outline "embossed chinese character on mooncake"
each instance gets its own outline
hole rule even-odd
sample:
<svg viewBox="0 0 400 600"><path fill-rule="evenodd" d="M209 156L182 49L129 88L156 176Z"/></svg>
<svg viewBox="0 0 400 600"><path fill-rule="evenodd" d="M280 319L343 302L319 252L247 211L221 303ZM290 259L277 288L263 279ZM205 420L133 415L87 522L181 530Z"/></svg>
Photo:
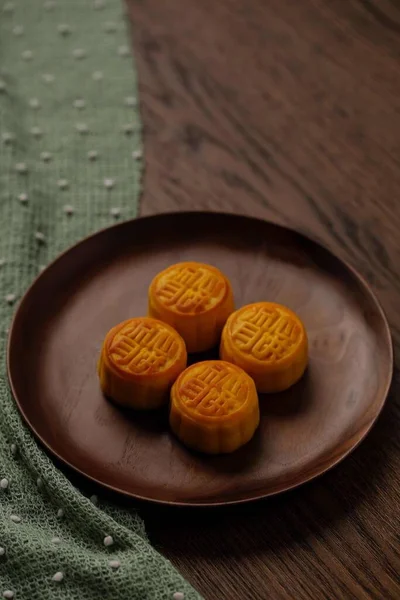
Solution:
<svg viewBox="0 0 400 600"><path fill-rule="evenodd" d="M171 428L177 436L186 446L202 452L215 454L232 452L248 442L253 436L260 420L258 398L254 382L243 370L232 364L222 361L204 361L188 367L178 378L171 390L170 423Z"/></svg>
<svg viewBox="0 0 400 600"><path fill-rule="evenodd" d="M156 408L167 402L171 386L177 377L186 368L187 356L184 342L180 335L170 326L160 321L147 317L128 319L109 331L104 341L98 367L99 378L103 392L118 403L127 406L138 409Z"/></svg>
<svg viewBox="0 0 400 600"><path fill-rule="evenodd" d="M188 352L201 352L209 349L218 344L223 327L228 317L234 309L233 295L230 283L220 270L212 266L194 262L186 262L173 265L160 273L153 279L149 289L149 315L167 323L176 329L184 339Z"/></svg>
<svg viewBox="0 0 400 600"><path fill-rule="evenodd" d="M254 380L259 392L273 392L282 391L288 388L301 378L307 366L308 358L308 345L307 336L304 326L298 316L288 308L276 303L260 302L245 306L232 314L227 321L222 334L220 349L220 358L242 367Z"/></svg>

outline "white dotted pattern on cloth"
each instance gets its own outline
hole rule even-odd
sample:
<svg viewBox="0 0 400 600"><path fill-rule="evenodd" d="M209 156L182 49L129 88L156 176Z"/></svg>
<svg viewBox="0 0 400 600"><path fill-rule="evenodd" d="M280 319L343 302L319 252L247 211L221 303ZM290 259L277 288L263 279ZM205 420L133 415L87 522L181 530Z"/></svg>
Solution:
<svg viewBox="0 0 400 600"><path fill-rule="evenodd" d="M135 128L134 124L130 123L123 125L123 130L125 134L132 134L135 130Z"/></svg>
<svg viewBox="0 0 400 600"><path fill-rule="evenodd" d="M31 109L32 119L36 120L46 105L46 97L41 98L32 97L25 100L27 108ZM18 49L22 61L34 61L37 57L39 65L39 49L23 48ZM32 162L32 171L39 163L50 163L57 154L46 149L38 152L35 166ZM75 35L76 31L67 23L60 23L55 27L59 39ZM36 144L41 145L43 136L43 130L35 121L28 129ZM69 101L71 108L78 110L89 109L94 110L89 105L89 100L78 97ZM88 56L88 49L77 47L66 51L68 55L79 61ZM42 84L52 84L55 80L54 74L45 72L36 75ZM20 175L28 175L30 170L25 162L20 161L14 164L15 171ZM87 135L91 132L88 123L75 123L73 126L78 134ZM128 108L137 106L137 100L135 96L122 96L120 102ZM10 146L15 141L16 137L14 133L5 131L1 135L1 139L4 144ZM12 24L9 29L15 37L25 36L24 25ZM119 29L117 23L108 20L104 25L105 34L112 34ZM134 124L129 122L122 126L123 132L131 138L137 131ZM64 177L55 180L60 191L69 190L70 182ZM97 149L85 150L87 159L92 162L99 160L99 153ZM115 185L116 179L112 177L102 178L103 187L110 191ZM122 57L130 56L130 48L126 45L117 46L116 54ZM0 489L6 494L10 494L10 480L4 477L0 481ZM47 237L40 231L35 231L34 237L39 247L44 245ZM65 573L61 570L54 573L50 578L56 583L60 584L65 579ZM43 10L52 11L58 6L53 0L48 0L43 3ZM104 77L103 71L98 70L91 73L92 81L101 82ZM27 192L21 191L16 196L22 205L27 204L29 197ZM109 207L109 215L115 219L120 217L121 207ZM16 599L17 592L10 590L0 591L5 599ZM62 211L69 217L73 215L76 209L70 204L65 204ZM116 572L121 566L119 559L108 560L109 567ZM12 305L18 297L13 292L5 295L6 303ZM11 15L14 11L14 4L10 2L3 5L2 10ZM106 535L103 540L103 545L109 547L114 545L114 538L110 535ZM106 4L104 0L94 0L93 8L97 10L103 9ZM22 523L22 518L16 514L10 514L9 518L13 523L18 524ZM37 490L44 490L44 480L39 475L36 479ZM17 457L18 450L16 443L9 445L11 456ZM60 536L51 537L51 542L55 548L61 544ZM6 81L0 80L0 93L7 93ZM64 508L59 508L56 512L57 519L62 519L64 515ZM33 187L25 186L34 201L35 193ZM98 503L97 495L91 495L90 500L95 507ZM0 545L0 558L6 555L6 549ZM0 267L6 264L6 259L1 258ZM40 265L39 270L43 270L44 265ZM18 178L21 182L28 179ZM95 131L96 136L101 132ZM41 88L46 91L45 87Z"/></svg>
<svg viewBox="0 0 400 600"><path fill-rule="evenodd" d="M118 207L112 207L110 210L110 215L115 218L119 218L119 217L121 213L121 209Z"/></svg>
<svg viewBox="0 0 400 600"><path fill-rule="evenodd" d="M89 128L87 124L85 123L76 123L75 127L77 131L81 134L86 134L89 132Z"/></svg>
<svg viewBox="0 0 400 600"><path fill-rule="evenodd" d="M15 6L13 2L8 2L4 4L3 8L3 12L8 13L14 12Z"/></svg>
<svg viewBox="0 0 400 600"><path fill-rule="evenodd" d="M32 60L33 56L33 52L31 50L27 49L28 50L23 51L21 57L22 55L23 60L30 61L28 60Z"/></svg>
<svg viewBox="0 0 400 600"><path fill-rule="evenodd" d="M124 45L125 46L119 46L118 48L118 52L119 56L124 57L126 57L130 55L130 51L128 46Z"/></svg>
<svg viewBox="0 0 400 600"><path fill-rule="evenodd" d="M73 107L77 109L81 109L85 108L86 105L84 100L79 98L73 101Z"/></svg>
<svg viewBox="0 0 400 600"><path fill-rule="evenodd" d="M112 536L108 535L106 535L103 541L104 545L108 547L114 544L114 540L113 540Z"/></svg>
<svg viewBox="0 0 400 600"><path fill-rule="evenodd" d="M15 523L20 523L22 519L18 515L12 514L10 516L10 520Z"/></svg>
<svg viewBox="0 0 400 600"><path fill-rule="evenodd" d="M117 30L117 26L116 23L112 22L106 22L104 25L104 30L108 33L113 33Z"/></svg>
<svg viewBox="0 0 400 600"><path fill-rule="evenodd" d="M52 157L52 154L49 152L45 151L40 153L40 157L43 162L47 162L51 161Z"/></svg>
<svg viewBox="0 0 400 600"><path fill-rule="evenodd" d="M65 179L59 179L57 182L58 187L63 190L67 188L68 188L69 184L67 180Z"/></svg>
<svg viewBox="0 0 400 600"><path fill-rule="evenodd" d="M109 189L113 188L115 183L114 179L110 178L106 178L105 180L104 178L104 186Z"/></svg>
<svg viewBox="0 0 400 600"><path fill-rule="evenodd" d="M42 232L38 231L34 233L36 240L41 243L44 243L46 238L45 239L45 235Z"/></svg>
<svg viewBox="0 0 400 600"><path fill-rule="evenodd" d="M38 98L32 98L29 100L29 104L30 108L35 109L39 109L41 105L40 104L40 100L39 102Z"/></svg>
<svg viewBox="0 0 400 600"><path fill-rule="evenodd" d="M24 34L24 27L20 25L16 25L12 30L14 35L16 36L20 36Z"/></svg>
<svg viewBox="0 0 400 600"><path fill-rule="evenodd" d="M78 60L80 60L86 57L86 50L81 48L76 48L78 49L74 49L72 53L74 58Z"/></svg>
<svg viewBox="0 0 400 600"><path fill-rule="evenodd" d="M71 33L71 29L69 25L67 24L59 24L57 27L58 33L64 36L68 35Z"/></svg>
<svg viewBox="0 0 400 600"><path fill-rule="evenodd" d="M137 105L137 101L136 97L133 96L129 96L124 99L124 101L125 105L131 107L135 106Z"/></svg>
<svg viewBox="0 0 400 600"><path fill-rule="evenodd" d="M18 163L16 163L15 168L17 172L21 174L25 174L28 172L28 168L26 164L22 162Z"/></svg>
<svg viewBox="0 0 400 600"><path fill-rule="evenodd" d="M94 73L93 71L92 77L95 81L99 81L103 79L104 75L102 71L95 71Z"/></svg>
<svg viewBox="0 0 400 600"><path fill-rule="evenodd" d="M89 160L93 161L97 159L98 157L98 152L95 150L91 150L89 151L88 152L88 156Z"/></svg>
<svg viewBox="0 0 400 600"><path fill-rule="evenodd" d="M71 205L65 205L63 208L64 211L66 215L71 216L75 211L74 212L74 207Z"/></svg>
<svg viewBox="0 0 400 600"><path fill-rule="evenodd" d="M5 132L3 133L2 134L2 139L4 143L5 144L9 144L13 141L15 140L15 135L9 132Z"/></svg>
<svg viewBox="0 0 400 600"><path fill-rule="evenodd" d="M32 127L31 129L31 133L34 137L38 138L42 136L43 132L42 131L39 127Z"/></svg>

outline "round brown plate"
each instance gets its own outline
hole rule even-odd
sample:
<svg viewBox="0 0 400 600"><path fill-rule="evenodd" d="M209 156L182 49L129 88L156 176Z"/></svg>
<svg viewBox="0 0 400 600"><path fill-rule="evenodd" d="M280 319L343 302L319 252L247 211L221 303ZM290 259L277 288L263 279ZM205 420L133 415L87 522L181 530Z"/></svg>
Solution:
<svg viewBox="0 0 400 600"><path fill-rule="evenodd" d="M354 271L322 246L295 232L267 222L239 216L209 213L184 213L143 218L121 224L95 234L64 253L42 273L27 292L18 309L11 330L8 351L9 378L16 401L26 421L45 446L67 464L98 483L134 497L164 503L188 505L218 505L256 499L287 490L321 474L344 458L367 434L383 406L392 377L392 348L390 334L382 309L365 282ZM231 279L237 306L261 300L277 301L295 310L306 324L310 343L310 366L304 378L289 391L260 398L262 419L253 441L232 455L210 457L192 453L180 444L169 431L166 412L142 414L124 412L102 397L95 368L104 335L112 326L126 318L146 314L148 285L155 274L169 265L182 260L195 260L216 265Z"/></svg>

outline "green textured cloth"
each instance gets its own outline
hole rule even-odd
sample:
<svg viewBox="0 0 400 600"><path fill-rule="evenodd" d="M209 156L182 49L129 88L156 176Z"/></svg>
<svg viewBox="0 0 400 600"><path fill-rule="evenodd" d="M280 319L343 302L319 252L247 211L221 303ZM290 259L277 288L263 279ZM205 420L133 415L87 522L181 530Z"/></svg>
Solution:
<svg viewBox="0 0 400 600"><path fill-rule="evenodd" d="M17 301L44 264L81 237L120 218L135 217L140 188L141 144L136 98L136 84L121 3L117 0L18 0L11 2L0 1L0 337L2 359L0 379L0 597L28 600L64 599L83 600L120 599L135 600L184 598L190 600L200 597L167 561L150 547L142 523L135 513L103 501L87 498L55 467L24 426L8 390L4 357L8 326ZM105 536L112 536L114 544L105 546Z"/></svg>

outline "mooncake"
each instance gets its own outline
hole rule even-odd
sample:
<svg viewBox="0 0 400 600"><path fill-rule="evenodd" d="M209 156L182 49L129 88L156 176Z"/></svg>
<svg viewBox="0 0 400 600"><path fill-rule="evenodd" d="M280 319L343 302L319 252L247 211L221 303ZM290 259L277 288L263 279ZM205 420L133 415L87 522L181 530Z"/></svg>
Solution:
<svg viewBox="0 0 400 600"><path fill-rule="evenodd" d="M171 388L170 423L171 429L184 445L192 449L211 454L232 452L247 443L252 437L259 424L260 419L258 398L254 382L243 370L232 364L222 361L215 360L196 363L184 370Z"/></svg>
<svg viewBox="0 0 400 600"><path fill-rule="evenodd" d="M258 392L276 392L286 390L301 378L307 366L308 358L308 344L306 331L304 325L296 314L288 308L277 303L265 302L261 302L245 306L235 312L229 317L223 330L220 347L220 358L239 366L254 379Z"/></svg>
<svg viewBox="0 0 400 600"><path fill-rule="evenodd" d="M112 328L106 335L98 364L98 372L103 393L121 405L137 409L149 409L156 408L168 402L171 385L186 366L187 360L187 354L184 342L180 335L166 323L147 317L140 317L127 320Z"/></svg>
<svg viewBox="0 0 400 600"><path fill-rule="evenodd" d="M222 330L227 318L234 309L234 303L232 289L229 281L220 270L210 265L194 262L184 262L173 265L156 275L149 288L149 315L167 323L176 329L183 338L186 344L187 352L192 353L206 351L219 343Z"/></svg>

